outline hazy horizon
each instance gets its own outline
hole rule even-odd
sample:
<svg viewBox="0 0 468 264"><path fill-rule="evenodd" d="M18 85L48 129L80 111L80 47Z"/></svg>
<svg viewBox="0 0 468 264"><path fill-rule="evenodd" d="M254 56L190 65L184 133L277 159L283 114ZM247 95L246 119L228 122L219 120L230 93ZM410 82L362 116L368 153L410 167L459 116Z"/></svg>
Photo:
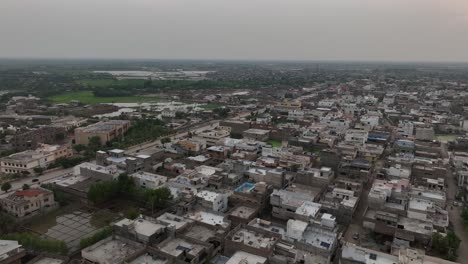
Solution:
<svg viewBox="0 0 468 264"><path fill-rule="evenodd" d="M301 0L238 0L234 1L210 0L187 1L181 0L135 0L131 1L117 0L40 0L1 0L0 5L0 58L17 59L165 60L240 61L358 62L375 62L468 63L468 1L462 0L437 1L433 0L331 0L327 1Z"/></svg>

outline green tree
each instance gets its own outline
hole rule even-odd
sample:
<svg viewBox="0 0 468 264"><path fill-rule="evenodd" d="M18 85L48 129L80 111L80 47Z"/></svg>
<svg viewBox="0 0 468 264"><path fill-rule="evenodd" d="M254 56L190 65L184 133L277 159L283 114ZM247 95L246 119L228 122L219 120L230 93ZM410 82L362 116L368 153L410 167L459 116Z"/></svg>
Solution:
<svg viewBox="0 0 468 264"><path fill-rule="evenodd" d="M96 152L102 145L102 144L101 140L99 136L94 136L90 138L88 143L88 147L91 149L95 150Z"/></svg>
<svg viewBox="0 0 468 264"><path fill-rule="evenodd" d="M137 219L140 214L138 210L134 208L131 208L125 212L125 217L132 220Z"/></svg>
<svg viewBox="0 0 468 264"><path fill-rule="evenodd" d="M213 109L213 111L218 117L222 118L226 118L228 115L230 111L230 109L226 107L219 107L221 108L217 108Z"/></svg>
<svg viewBox="0 0 468 264"><path fill-rule="evenodd" d="M161 143L163 143L163 144L171 142L171 139L167 137L161 139Z"/></svg>
<svg viewBox="0 0 468 264"><path fill-rule="evenodd" d="M68 248L65 242L60 240L46 239L41 238L37 235L28 233L16 233L12 234L5 235L0 237L1 239L10 240L15 240L19 242L22 246L29 250L37 252L37 253L42 252L57 253L61 254L66 255L68 251Z"/></svg>
<svg viewBox="0 0 468 264"><path fill-rule="evenodd" d="M6 214L1 213L0 216L0 235L2 235L8 233L14 232L18 227L17 221L11 216Z"/></svg>
<svg viewBox="0 0 468 264"><path fill-rule="evenodd" d="M11 184L8 182L6 182L2 184L1 189L2 191L6 192L12 188Z"/></svg>
<svg viewBox="0 0 468 264"><path fill-rule="evenodd" d="M73 144L73 148L76 152L80 152L86 150L86 146L81 144L75 144L74 146Z"/></svg>
<svg viewBox="0 0 468 264"><path fill-rule="evenodd" d="M30 189L30 185L26 184L23 184L22 188L23 190L27 190Z"/></svg>
<svg viewBox="0 0 468 264"><path fill-rule="evenodd" d="M44 170L42 167L36 167L32 170L35 170L33 171L39 175L42 175Z"/></svg>
<svg viewBox="0 0 468 264"><path fill-rule="evenodd" d="M163 188L154 189L150 189L145 192L145 195L147 203L150 207L153 215L155 206L162 208L166 206L167 206L168 202L173 198L171 193L169 189L165 187L161 187Z"/></svg>
<svg viewBox="0 0 468 264"><path fill-rule="evenodd" d="M93 235L89 237L84 238L80 240L80 248L82 249L92 245L98 242L99 241L104 239L112 235L113 230L112 227L108 226L106 227L105 227Z"/></svg>
<svg viewBox="0 0 468 264"><path fill-rule="evenodd" d="M448 260L454 261L457 257L456 253L460 245L460 240L455 234L453 231L450 231L444 236L439 233L437 233L433 234L432 239L432 249L439 253L444 258Z"/></svg>
<svg viewBox="0 0 468 264"><path fill-rule="evenodd" d="M108 201L118 196L119 192L119 190L117 182L113 181L110 181L106 182L100 182L95 184L91 186L88 192L88 199L94 203L98 203Z"/></svg>

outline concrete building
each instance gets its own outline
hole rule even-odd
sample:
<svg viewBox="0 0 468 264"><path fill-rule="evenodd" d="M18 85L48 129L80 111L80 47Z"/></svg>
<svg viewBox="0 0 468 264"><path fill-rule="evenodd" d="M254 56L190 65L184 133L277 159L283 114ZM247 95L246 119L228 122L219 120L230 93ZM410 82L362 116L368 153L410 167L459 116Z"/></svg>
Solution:
<svg viewBox="0 0 468 264"><path fill-rule="evenodd" d="M227 194L210 191L204 190L199 192L196 195L198 201L200 205L208 209L212 210L216 212L224 212L227 210L228 206L228 196Z"/></svg>
<svg viewBox="0 0 468 264"><path fill-rule="evenodd" d="M133 257L134 255L143 253L145 249L144 245L122 237L118 236L111 236L92 245L86 248L82 249L81 254L83 259L92 263L101 264L121 263L125 263L128 259Z"/></svg>
<svg viewBox="0 0 468 264"><path fill-rule="evenodd" d="M287 231L285 235L285 240L291 242L297 248L301 250L325 257L330 260L338 245L338 233L336 229L336 219L332 216L328 214L323 214L319 220L311 223L290 219L287 223Z"/></svg>
<svg viewBox="0 0 468 264"><path fill-rule="evenodd" d="M22 263L21 258L25 256L26 252L22 246L17 242L19 241L5 240L0 240L0 264L18 264Z"/></svg>
<svg viewBox="0 0 468 264"><path fill-rule="evenodd" d="M129 155L125 155L125 151L120 149L114 149L106 152L104 151L96 151L96 164L103 166L115 165L121 170L125 171L126 173L131 174L140 171L152 171L153 159L150 155L138 154L130 156Z"/></svg>
<svg viewBox="0 0 468 264"><path fill-rule="evenodd" d="M128 175L131 177L135 180L137 186L141 188L152 189L157 189L165 186L168 177L152 173L144 172L140 171L135 173Z"/></svg>
<svg viewBox="0 0 468 264"><path fill-rule="evenodd" d="M17 173L33 173L35 168L45 168L52 163L58 159L64 157L69 157L73 155L72 150L70 145L51 145L41 144L40 147L34 150L28 150L10 155L6 157L0 158L0 173L6 174Z"/></svg>
<svg viewBox="0 0 468 264"><path fill-rule="evenodd" d="M204 263L212 256L213 248L212 244L199 242L193 239L189 239L176 237L174 238L169 238L158 245L159 251L175 263L194 263L192 264Z"/></svg>
<svg viewBox="0 0 468 264"><path fill-rule="evenodd" d="M114 229L116 233L123 237L145 244L152 244L161 242L164 238L163 234L165 234L166 226L158 223L151 219L147 219L141 216L133 220L125 218L113 224Z"/></svg>
<svg viewBox="0 0 468 264"><path fill-rule="evenodd" d="M240 225L229 232L224 241L225 248L223 253L227 256L231 256L235 254L238 250L244 251L248 253L257 255L265 258L271 255L277 242L282 238L278 235L275 236L265 231L249 226Z"/></svg>
<svg viewBox="0 0 468 264"><path fill-rule="evenodd" d="M196 139L192 139L194 138L190 139L187 139L178 141L175 145L176 148L180 148L180 152L183 154L191 154L189 155L199 154L202 150L206 149L206 143L204 140Z"/></svg>
<svg viewBox="0 0 468 264"><path fill-rule="evenodd" d="M269 168L250 168L247 172L248 177L253 181L257 183L263 182L267 183L267 184L279 189L283 188L286 184L287 182L285 174L283 170L274 168L275 169Z"/></svg>
<svg viewBox="0 0 468 264"><path fill-rule="evenodd" d="M54 207L56 204L54 198L53 192L45 189L30 189L18 191L0 200L1 205L3 210L12 215L19 218L37 213L47 208Z"/></svg>
<svg viewBox="0 0 468 264"><path fill-rule="evenodd" d="M318 197L318 192L310 191L304 189L300 189L288 190L280 189L282 190L274 190L270 197L270 202L273 208L271 212L273 216L281 219L285 219L296 218L296 213L300 215L304 215L302 211L310 212L315 210L306 210L309 208L316 207L321 208L318 204L313 203Z"/></svg>
<svg viewBox="0 0 468 264"><path fill-rule="evenodd" d="M268 259L265 257L249 253L242 251L236 251L229 259L225 264L266 264Z"/></svg>
<svg viewBox="0 0 468 264"><path fill-rule="evenodd" d="M216 129L204 131L196 134L196 135L192 138L201 140L205 142L207 147L217 145L219 141L230 136L231 131L231 127L220 126L216 128Z"/></svg>
<svg viewBox="0 0 468 264"><path fill-rule="evenodd" d="M229 204L251 204L254 206L259 208L259 211L263 211L268 206L271 192L273 188L264 182L260 182L255 184L251 183L244 183L239 186L235 189L233 194L229 198Z"/></svg>
<svg viewBox="0 0 468 264"><path fill-rule="evenodd" d="M50 126L40 128L18 133L14 135L10 142L13 148L19 151L38 148L42 144L57 144L62 143L66 136L66 130L63 128L54 127Z"/></svg>
<svg viewBox="0 0 468 264"><path fill-rule="evenodd" d="M114 139L122 137L128 130L131 126L131 122L127 120L111 120L107 121L102 121L85 127L75 128L75 143L77 144L88 145L90 139L97 136L100 140L100 144L104 144Z"/></svg>
<svg viewBox="0 0 468 264"><path fill-rule="evenodd" d="M415 131L415 138L418 140L426 141L430 141L434 140L435 136L434 128L432 127L416 127Z"/></svg>
<svg viewBox="0 0 468 264"><path fill-rule="evenodd" d="M371 264L375 263L390 264L456 264L458 263L431 256L426 255L424 251L410 248L404 248L400 249L394 254L390 254L358 246L352 243L347 242L342 246L341 255L339 259L339 264Z"/></svg>
<svg viewBox="0 0 468 264"><path fill-rule="evenodd" d="M351 130L347 130L345 136L345 141L349 143L358 145L362 145L367 141L368 137L368 131L363 130L349 129Z"/></svg>
<svg viewBox="0 0 468 264"><path fill-rule="evenodd" d="M250 140L266 141L269 137L270 133L270 130L261 129L257 129L251 128L253 129L249 129L243 132L243 137Z"/></svg>

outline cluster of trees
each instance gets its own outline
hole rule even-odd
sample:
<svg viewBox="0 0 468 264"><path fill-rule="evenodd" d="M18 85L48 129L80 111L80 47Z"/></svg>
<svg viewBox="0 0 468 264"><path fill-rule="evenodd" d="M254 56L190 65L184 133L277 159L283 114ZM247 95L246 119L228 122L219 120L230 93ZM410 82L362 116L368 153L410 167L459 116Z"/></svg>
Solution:
<svg viewBox="0 0 468 264"><path fill-rule="evenodd" d="M8 182L6 182L1 185L1 190L5 192L6 192L12 188L11 184Z"/></svg>
<svg viewBox="0 0 468 264"><path fill-rule="evenodd" d="M68 253L68 248L65 242L60 240L46 239L42 238L37 235L32 234L28 233L14 233L10 234L1 236L1 239L8 240L13 240L17 241L25 248L32 251L39 252L44 252L60 254L65 255Z"/></svg>
<svg viewBox="0 0 468 264"><path fill-rule="evenodd" d="M212 110L218 117L222 118L226 118L228 115L230 111L230 109L226 107L218 107L220 108L216 108Z"/></svg>
<svg viewBox="0 0 468 264"><path fill-rule="evenodd" d="M432 237L432 249L436 251L438 253L444 258L451 261L455 261L457 258L457 251L460 245L461 241L455 234L453 231L449 231L446 236L444 236L438 233L435 233Z"/></svg>
<svg viewBox="0 0 468 264"><path fill-rule="evenodd" d="M462 210L461 217L462 218L465 229L468 229L468 207L466 207ZM464 196L464 193L461 194Z"/></svg>
<svg viewBox="0 0 468 264"><path fill-rule="evenodd" d="M53 163L48 166L49 169L59 167L66 168L70 168L75 166L83 162L88 160L94 156L94 155L90 157L62 157L58 159Z"/></svg>
<svg viewBox="0 0 468 264"><path fill-rule="evenodd" d="M105 227L96 233L89 237L84 238L80 240L80 248L82 249L92 245L98 242L99 241L104 239L108 237L112 234L113 230L112 227L108 226Z"/></svg>
<svg viewBox="0 0 468 264"><path fill-rule="evenodd" d="M91 186L88 192L88 199L94 203L100 203L112 200L118 198L125 198L144 203L147 208L151 209L153 214L155 207L163 208L166 207L173 198L169 189L165 187L157 189L141 189L136 186L133 179L126 174L120 174L116 181L99 182Z"/></svg>
<svg viewBox="0 0 468 264"><path fill-rule="evenodd" d="M17 230L18 226L16 219L9 215L8 214L0 213L0 235L1 235L14 232Z"/></svg>
<svg viewBox="0 0 468 264"><path fill-rule="evenodd" d="M147 119L140 119L133 122L131 127L126 133L124 138L108 143L113 147L117 146L121 148L125 148L145 142L155 140L168 133L167 129L164 126L163 120L146 118Z"/></svg>

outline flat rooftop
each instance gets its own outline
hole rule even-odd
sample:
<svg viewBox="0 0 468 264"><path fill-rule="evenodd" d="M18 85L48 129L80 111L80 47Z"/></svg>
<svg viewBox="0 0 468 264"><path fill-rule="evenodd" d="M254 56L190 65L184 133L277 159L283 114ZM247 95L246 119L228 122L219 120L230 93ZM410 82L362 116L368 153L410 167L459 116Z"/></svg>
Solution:
<svg viewBox="0 0 468 264"><path fill-rule="evenodd" d="M211 212L205 211L197 211L193 212L190 212L185 216L192 220L200 222L214 226L220 226L224 228L230 227L229 226L229 222L224 221L224 215L216 214Z"/></svg>
<svg viewBox="0 0 468 264"><path fill-rule="evenodd" d="M247 206L241 205L232 210L229 215L235 216L244 219L248 219L253 216L256 212L257 211L256 208L249 207Z"/></svg>
<svg viewBox="0 0 468 264"><path fill-rule="evenodd" d="M278 239L274 237L265 236L264 234L259 233L243 228L241 228L234 233L230 239L235 242L242 243L247 246L254 248L263 249L269 249L273 247Z"/></svg>
<svg viewBox="0 0 468 264"><path fill-rule="evenodd" d="M35 264L60 264L67 263L64 260L50 257L44 257L32 263Z"/></svg>
<svg viewBox="0 0 468 264"><path fill-rule="evenodd" d="M188 237L201 241L206 242L211 238L216 235L216 232L211 228L206 227L201 225L195 225L190 228L190 229L185 232L184 231L184 236Z"/></svg>
<svg viewBox="0 0 468 264"><path fill-rule="evenodd" d="M245 252L243 251L238 251L225 263L228 264L263 264L267 262L267 259L263 257Z"/></svg>
<svg viewBox="0 0 468 264"><path fill-rule="evenodd" d="M165 213L157 218L157 220L163 223L167 224L171 226L174 226L176 230L180 229L184 227L188 224L192 222L192 220L187 219L183 217L178 216L173 214L167 213Z"/></svg>
<svg viewBox="0 0 468 264"><path fill-rule="evenodd" d="M143 253L145 254L139 256L133 260L127 263L130 264L165 264L169 262L168 259L163 258L158 256L153 256L147 253Z"/></svg>
<svg viewBox="0 0 468 264"><path fill-rule="evenodd" d="M143 249L145 247L141 244L117 237L116 240L110 237L82 250L82 257L90 261L100 263L119 263L123 262L127 258L134 254L138 251Z"/></svg>
<svg viewBox="0 0 468 264"><path fill-rule="evenodd" d="M286 229L285 227L280 225L263 219L257 218L255 219L254 219L247 225L257 228L262 229L269 232L278 234L282 236L286 233Z"/></svg>
<svg viewBox="0 0 468 264"><path fill-rule="evenodd" d="M183 254L186 253L193 256L197 256L206 248L203 246L198 244L192 243L180 238L174 238L164 243L159 245L160 250L172 256L177 257L178 257Z"/></svg>

